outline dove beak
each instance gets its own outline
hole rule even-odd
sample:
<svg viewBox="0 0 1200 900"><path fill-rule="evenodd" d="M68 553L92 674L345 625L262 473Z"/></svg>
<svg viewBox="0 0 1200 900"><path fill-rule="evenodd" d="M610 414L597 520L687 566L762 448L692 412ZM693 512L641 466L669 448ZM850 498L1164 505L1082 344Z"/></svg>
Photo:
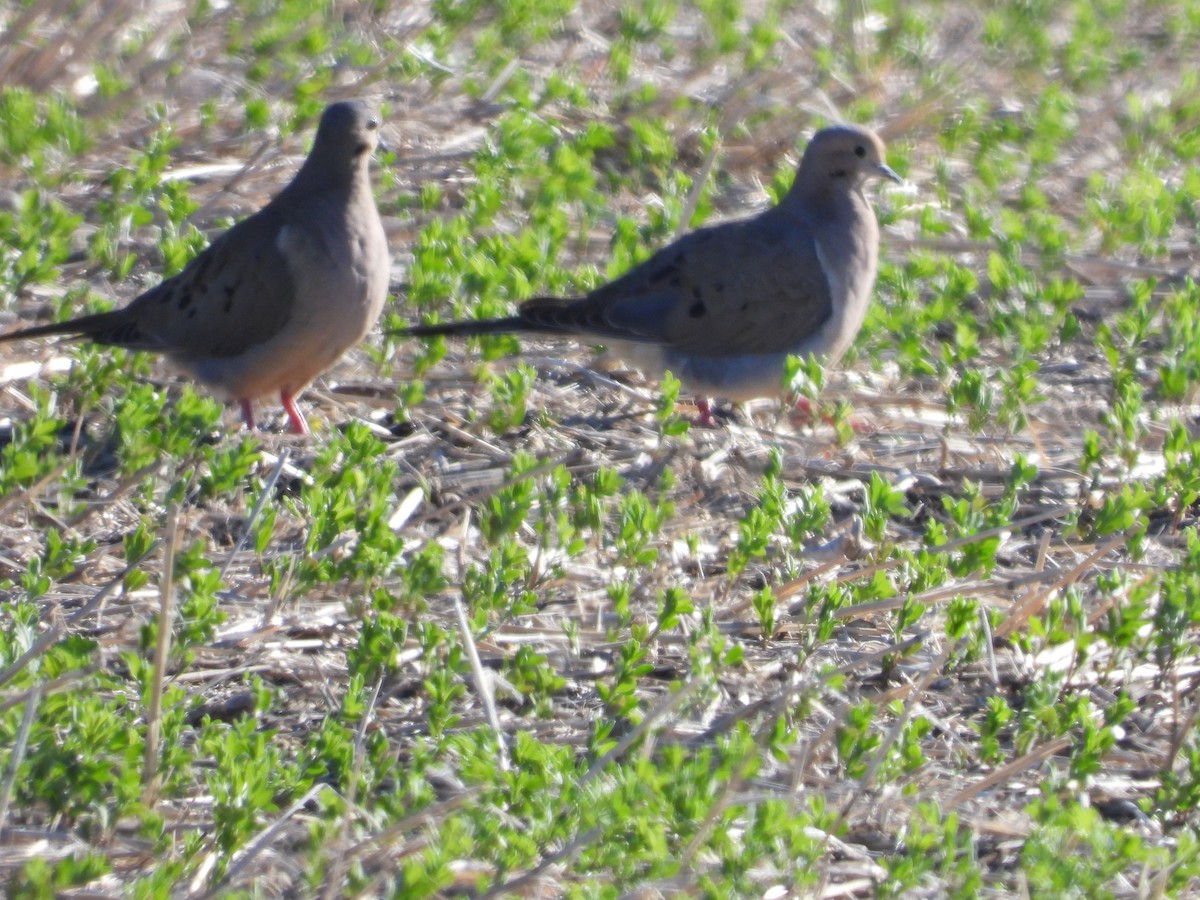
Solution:
<svg viewBox="0 0 1200 900"><path fill-rule="evenodd" d="M888 166L886 164L880 163L877 168L877 172L879 175L899 184L903 184L903 179L893 170Z"/></svg>

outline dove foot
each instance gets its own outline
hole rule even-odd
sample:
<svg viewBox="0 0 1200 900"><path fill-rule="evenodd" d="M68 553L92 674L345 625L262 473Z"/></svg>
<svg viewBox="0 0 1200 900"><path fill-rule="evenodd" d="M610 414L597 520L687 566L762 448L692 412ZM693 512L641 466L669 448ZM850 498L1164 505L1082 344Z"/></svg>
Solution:
<svg viewBox="0 0 1200 900"><path fill-rule="evenodd" d="M289 432L298 435L309 435L310 431L303 415L296 405L292 394L285 392L281 392L281 402L289 420Z"/></svg>
<svg viewBox="0 0 1200 900"><path fill-rule="evenodd" d="M789 419L793 427L799 428L815 426L819 420L812 403L804 397L796 399L789 412Z"/></svg>
<svg viewBox="0 0 1200 900"><path fill-rule="evenodd" d="M715 414L711 401L707 398L697 398L696 403L698 414L693 423L696 427L712 428L716 429L722 427L722 424Z"/></svg>

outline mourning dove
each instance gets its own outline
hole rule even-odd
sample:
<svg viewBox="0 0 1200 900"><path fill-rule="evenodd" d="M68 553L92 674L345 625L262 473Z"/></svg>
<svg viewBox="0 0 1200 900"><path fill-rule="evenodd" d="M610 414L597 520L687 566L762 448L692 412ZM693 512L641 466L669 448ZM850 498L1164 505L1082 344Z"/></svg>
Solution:
<svg viewBox="0 0 1200 900"><path fill-rule="evenodd" d="M379 120L371 106L359 100L330 104L322 114L312 150L294 179L261 210L229 228L177 274L137 297L124 308L0 335L0 342L58 334L138 350L158 351L220 396L239 402L248 428L254 429L252 400L278 391L293 433L308 433L307 424L293 399L312 380L361 339L377 320L387 295L390 265L387 241L372 195L368 172L369 157L377 144Z"/></svg>
<svg viewBox="0 0 1200 900"><path fill-rule="evenodd" d="M780 394L786 357L815 355L832 365L848 347L861 327L876 274L879 233L874 211L862 191L867 180L879 176L901 181L885 163L885 145L875 133L860 126L835 126L817 132L805 150L792 186L780 204L748 219L701 228L674 241L624 275L579 299L534 298L522 303L513 317L419 325L390 333L400 336L459 336L516 331L569 333L598 338L616 355L647 371L670 371L693 391L737 401ZM699 402L702 422L713 422L707 400Z"/></svg>

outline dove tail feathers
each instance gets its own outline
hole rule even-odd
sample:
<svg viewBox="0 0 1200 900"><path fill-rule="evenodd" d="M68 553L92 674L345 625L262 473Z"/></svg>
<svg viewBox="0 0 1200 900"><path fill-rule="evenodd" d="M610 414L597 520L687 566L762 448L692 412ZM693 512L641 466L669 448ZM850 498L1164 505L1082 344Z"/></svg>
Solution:
<svg viewBox="0 0 1200 900"><path fill-rule="evenodd" d="M78 339L87 339L103 342L103 333L115 324L111 313L98 313L70 320L34 326L0 334L0 342L5 342L53 336L66 336Z"/></svg>
<svg viewBox="0 0 1200 900"><path fill-rule="evenodd" d="M117 310L87 315L61 322L34 326L0 335L0 342L6 342L52 336L65 336L74 340L84 340L103 345L124 347L130 349L167 350L157 341L149 339L142 333L137 316L129 313L129 307Z"/></svg>
<svg viewBox="0 0 1200 900"><path fill-rule="evenodd" d="M435 336L454 337L464 337L524 331L539 331L550 330L540 326L535 322L531 322L522 316L518 315L503 318L453 321L441 323L418 325L387 331L388 336L401 337L431 337Z"/></svg>

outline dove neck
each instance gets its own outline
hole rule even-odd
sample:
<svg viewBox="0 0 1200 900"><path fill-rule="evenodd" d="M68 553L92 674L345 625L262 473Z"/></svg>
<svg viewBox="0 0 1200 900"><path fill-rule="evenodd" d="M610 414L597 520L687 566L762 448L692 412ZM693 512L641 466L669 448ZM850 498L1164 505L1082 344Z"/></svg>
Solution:
<svg viewBox="0 0 1200 900"><path fill-rule="evenodd" d="M845 176L802 180L799 175L795 183L780 205L794 215L828 221L843 221L856 219L870 210L862 189L862 180Z"/></svg>
<svg viewBox="0 0 1200 900"><path fill-rule="evenodd" d="M361 154L348 159L334 159L325 154L314 151L309 156L289 186L290 190L304 193L335 190L348 190L357 183L365 180L369 154Z"/></svg>

